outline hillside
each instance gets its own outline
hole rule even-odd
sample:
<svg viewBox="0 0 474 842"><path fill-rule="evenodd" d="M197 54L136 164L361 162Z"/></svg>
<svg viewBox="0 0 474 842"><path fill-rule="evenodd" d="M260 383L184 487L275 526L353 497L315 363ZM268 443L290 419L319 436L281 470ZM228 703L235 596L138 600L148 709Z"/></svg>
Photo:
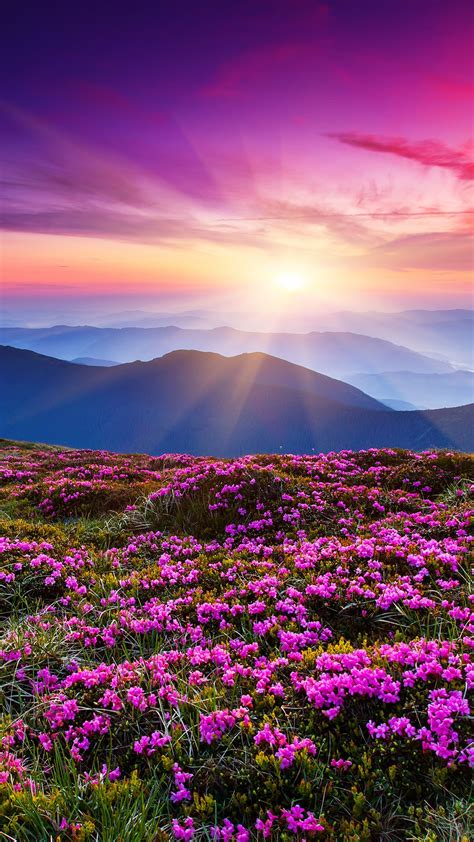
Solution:
<svg viewBox="0 0 474 842"><path fill-rule="evenodd" d="M468 538L473 459L458 453L376 450L293 456L247 456L227 461L166 454L162 458L44 447L1 441L0 486L0 725L4 747L0 753L0 824L6 838L26 842L168 842L172 840L236 842L343 842L472 839L468 782L472 751L468 689L471 669Z"/></svg>
<svg viewBox="0 0 474 842"><path fill-rule="evenodd" d="M156 453L168 451L231 456L247 452L305 452L377 446L397 446L424 449L428 447L455 447L462 450L473 450L473 406L426 412L394 412L351 386L267 355L249 354L228 358L208 353L180 351L146 363L139 362L113 367L82 366L11 348L0 348L1 377L0 414L0 435L73 446Z"/></svg>

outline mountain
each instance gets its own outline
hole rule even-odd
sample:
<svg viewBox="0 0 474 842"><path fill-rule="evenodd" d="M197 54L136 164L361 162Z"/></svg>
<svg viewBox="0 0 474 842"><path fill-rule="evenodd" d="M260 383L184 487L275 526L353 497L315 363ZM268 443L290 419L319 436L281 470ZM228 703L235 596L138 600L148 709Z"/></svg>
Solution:
<svg viewBox="0 0 474 842"><path fill-rule="evenodd" d="M343 380L360 373L379 373L387 371L412 371L418 373L446 373L454 370L449 364L384 340L348 332L268 333L242 331L227 327L204 330L183 329L175 326L155 328L98 328L87 326L59 326L48 328L0 328L0 344L9 345L68 360L87 357L124 362L153 359L175 350L185 349L215 352L227 356L233 356L246 352L262 352Z"/></svg>
<svg viewBox="0 0 474 842"><path fill-rule="evenodd" d="M417 407L407 402L400 400L388 398L384 398L379 401L387 407L398 411L403 410L416 410ZM424 409L426 407L418 407Z"/></svg>
<svg viewBox="0 0 474 842"><path fill-rule="evenodd" d="M474 406L427 412L394 412L353 387L282 360L258 352L229 358L211 353L179 351L151 361L106 367L84 366L4 346L0 350L0 437L120 451L175 452L228 456L251 452L304 452L387 446L415 448L446 447L474 450Z"/></svg>
<svg viewBox="0 0 474 842"><path fill-rule="evenodd" d="M381 338L410 348L424 354L448 360L456 367L474 368L474 311L467 309L455 309L451 310L410 310L392 313L375 312L357 313L349 311L325 315L324 320L325 329L333 331L350 331L369 336Z"/></svg>
<svg viewBox="0 0 474 842"><path fill-rule="evenodd" d="M474 401L474 372L460 370L445 374L431 373L420 374L407 371L393 372L386 372L379 374L361 374L349 376L348 381L368 394L385 403L389 401L400 401L411 404L415 408L433 408L459 406Z"/></svg>
<svg viewBox="0 0 474 842"><path fill-rule="evenodd" d="M155 312L144 310L128 310L101 316L96 322L97 326L118 328L125 327L141 327L146 328L176 325L183 328L199 328L204 329L213 327L220 322L217 314L203 310L192 310L177 312Z"/></svg>
<svg viewBox="0 0 474 842"><path fill-rule="evenodd" d="M74 358L71 362L83 365L108 367L117 365L117 361L99 359L92 357L77 357L79 358Z"/></svg>

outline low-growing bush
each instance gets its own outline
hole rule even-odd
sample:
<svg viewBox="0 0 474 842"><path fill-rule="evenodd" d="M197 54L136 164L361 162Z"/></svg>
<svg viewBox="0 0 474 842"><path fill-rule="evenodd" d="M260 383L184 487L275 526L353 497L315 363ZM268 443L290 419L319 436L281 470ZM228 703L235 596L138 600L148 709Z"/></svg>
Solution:
<svg viewBox="0 0 474 842"><path fill-rule="evenodd" d="M174 455L157 458L10 445L2 448L0 571L0 838L29 842L211 840L250 842L254 840L408 840L427 842L471 839L470 773L474 761L469 693L474 681L470 538L472 459L456 453L379 450L300 456L253 456L230 461Z"/></svg>

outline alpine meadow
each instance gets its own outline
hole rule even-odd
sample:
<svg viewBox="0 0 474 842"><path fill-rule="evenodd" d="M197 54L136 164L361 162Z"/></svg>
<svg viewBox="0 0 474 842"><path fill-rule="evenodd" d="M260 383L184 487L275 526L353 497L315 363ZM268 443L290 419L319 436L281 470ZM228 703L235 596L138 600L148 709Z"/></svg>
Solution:
<svg viewBox="0 0 474 842"><path fill-rule="evenodd" d="M0 276L0 842L470 842L474 837L474 659L474 315L473 180L474 6L467 0L109 0L23 0L6 6L0 30L0 147L1 153Z"/></svg>

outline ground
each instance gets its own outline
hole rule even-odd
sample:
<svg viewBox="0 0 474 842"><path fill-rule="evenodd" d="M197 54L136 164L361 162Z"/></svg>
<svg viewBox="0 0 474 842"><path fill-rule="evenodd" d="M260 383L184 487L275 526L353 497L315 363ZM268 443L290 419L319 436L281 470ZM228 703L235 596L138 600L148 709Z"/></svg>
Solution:
<svg viewBox="0 0 474 842"><path fill-rule="evenodd" d="M376 450L304 456L253 456L224 461L171 454L156 458L2 442L0 453L0 838L37 842L50 840L155 841L174 839L261 840L467 840L473 836L468 787L474 751L469 744L469 686L473 684L469 553L473 459L459 453Z"/></svg>

